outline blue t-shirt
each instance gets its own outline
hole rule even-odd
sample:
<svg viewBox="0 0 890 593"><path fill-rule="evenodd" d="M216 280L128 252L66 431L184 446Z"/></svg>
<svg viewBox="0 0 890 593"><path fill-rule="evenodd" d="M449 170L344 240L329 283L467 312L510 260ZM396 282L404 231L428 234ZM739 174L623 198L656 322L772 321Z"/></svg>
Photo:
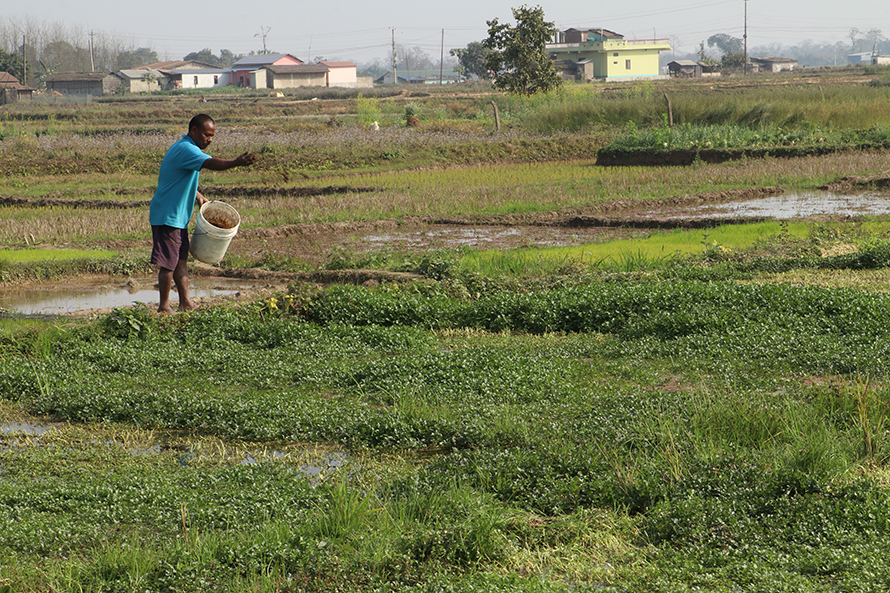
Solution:
<svg viewBox="0 0 890 593"><path fill-rule="evenodd" d="M149 221L151 225L163 225L183 229L187 228L193 212L198 188L200 171L204 162L212 157L203 152L188 135L184 135L169 148L162 161L159 172L158 185L150 204Z"/></svg>

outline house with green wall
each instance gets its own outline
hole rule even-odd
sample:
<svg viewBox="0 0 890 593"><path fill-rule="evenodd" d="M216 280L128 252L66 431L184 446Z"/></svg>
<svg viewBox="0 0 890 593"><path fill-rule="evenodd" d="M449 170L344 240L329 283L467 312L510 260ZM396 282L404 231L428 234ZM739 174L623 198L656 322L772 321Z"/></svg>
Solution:
<svg viewBox="0 0 890 593"><path fill-rule="evenodd" d="M546 50L564 79L586 82L594 80L620 80L661 77L659 66L659 52L671 50L669 39L627 39L622 35L603 28L579 29L571 28L557 33L555 42L546 45Z"/></svg>

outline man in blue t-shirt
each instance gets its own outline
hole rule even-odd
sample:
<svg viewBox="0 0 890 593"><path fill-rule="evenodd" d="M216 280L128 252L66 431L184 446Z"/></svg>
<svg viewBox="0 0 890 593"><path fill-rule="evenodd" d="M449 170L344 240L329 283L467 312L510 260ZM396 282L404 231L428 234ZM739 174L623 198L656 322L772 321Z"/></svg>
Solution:
<svg viewBox="0 0 890 593"><path fill-rule="evenodd" d="M202 205L208 200L198 191L200 171L205 168L219 171L253 164L257 159L256 155L247 152L232 160L214 158L203 152L211 143L215 134L215 124L211 117L203 113L192 118L189 124L188 133L170 147L166 153L160 167L157 189L150 203L149 221L152 227L153 242L150 262L159 266L158 281L160 299L158 312L173 313L169 301L170 291L174 283L178 291L180 311L194 309L189 293L188 268L189 239L187 229L195 204Z"/></svg>

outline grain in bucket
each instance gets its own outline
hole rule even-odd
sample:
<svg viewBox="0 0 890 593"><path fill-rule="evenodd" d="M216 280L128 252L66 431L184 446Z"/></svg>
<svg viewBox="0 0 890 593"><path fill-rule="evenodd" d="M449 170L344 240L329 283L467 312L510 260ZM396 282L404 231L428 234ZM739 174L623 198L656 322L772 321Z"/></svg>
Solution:
<svg viewBox="0 0 890 593"><path fill-rule="evenodd" d="M190 252L197 260L209 264L216 264L223 258L232 239L237 233L240 222L240 215L232 206L220 201L213 201L204 203L200 208L196 219L197 225L190 241Z"/></svg>

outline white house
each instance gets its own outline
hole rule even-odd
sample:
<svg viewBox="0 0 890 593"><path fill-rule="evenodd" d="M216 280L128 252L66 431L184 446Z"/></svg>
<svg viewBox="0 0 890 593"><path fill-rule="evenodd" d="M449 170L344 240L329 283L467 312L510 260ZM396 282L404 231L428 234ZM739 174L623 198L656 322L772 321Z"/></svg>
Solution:
<svg viewBox="0 0 890 593"><path fill-rule="evenodd" d="M225 69L193 69L179 69L164 71L172 81L172 87L177 88L191 89L212 88L231 85L232 81L232 74L231 70Z"/></svg>

